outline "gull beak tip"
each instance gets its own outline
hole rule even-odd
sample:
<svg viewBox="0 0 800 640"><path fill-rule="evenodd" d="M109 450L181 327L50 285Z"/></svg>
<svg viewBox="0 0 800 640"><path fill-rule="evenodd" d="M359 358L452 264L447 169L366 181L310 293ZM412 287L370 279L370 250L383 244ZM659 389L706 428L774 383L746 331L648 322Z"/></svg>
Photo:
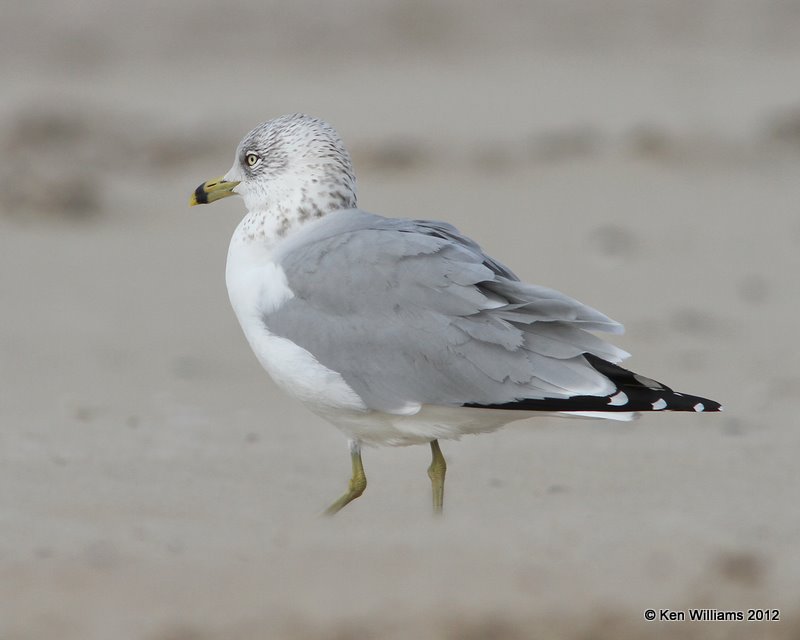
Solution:
<svg viewBox="0 0 800 640"><path fill-rule="evenodd" d="M205 182L197 187L190 197L189 202L190 207L201 204L207 204L223 198L235 195L234 188L241 182L237 181L226 181L223 176Z"/></svg>

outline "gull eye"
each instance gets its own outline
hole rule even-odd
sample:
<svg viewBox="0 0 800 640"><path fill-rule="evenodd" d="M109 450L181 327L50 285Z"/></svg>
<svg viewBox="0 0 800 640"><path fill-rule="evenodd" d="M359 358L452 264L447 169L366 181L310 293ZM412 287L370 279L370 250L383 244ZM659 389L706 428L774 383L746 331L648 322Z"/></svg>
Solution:
<svg viewBox="0 0 800 640"><path fill-rule="evenodd" d="M245 157L246 162L248 166L252 168L259 163L261 159L259 155L253 152L249 152Z"/></svg>

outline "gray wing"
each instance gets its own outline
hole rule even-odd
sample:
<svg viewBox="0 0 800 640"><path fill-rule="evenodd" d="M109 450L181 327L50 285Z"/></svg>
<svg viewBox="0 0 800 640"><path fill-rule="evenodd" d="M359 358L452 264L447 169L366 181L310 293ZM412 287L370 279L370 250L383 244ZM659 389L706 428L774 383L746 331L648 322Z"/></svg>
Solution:
<svg viewBox="0 0 800 640"><path fill-rule="evenodd" d="M616 363L629 354L591 334L590 330L620 333L623 327L601 313L553 289L522 283L511 271L482 252L479 246L446 223L389 219L356 210L332 212L308 231L302 231L284 243L275 258L284 270L294 297L263 319L270 331L303 347L327 367L339 373L370 408L400 413L410 405L501 404L525 399L565 398L577 395L607 395L616 387L585 360L585 352Z"/></svg>

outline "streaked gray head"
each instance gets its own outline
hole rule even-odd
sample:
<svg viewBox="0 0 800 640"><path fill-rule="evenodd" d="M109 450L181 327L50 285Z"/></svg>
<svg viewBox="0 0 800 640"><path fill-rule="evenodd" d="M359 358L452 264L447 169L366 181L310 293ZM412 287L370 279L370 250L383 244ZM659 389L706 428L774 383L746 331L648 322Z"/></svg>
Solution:
<svg viewBox="0 0 800 640"><path fill-rule="evenodd" d="M245 136L238 146L233 166L225 176L227 181L240 181L234 191L242 196L250 213L259 212L285 219L287 227L321 216L333 210L356 207L355 178L350 156L336 131L325 121L303 114L291 114L262 123Z"/></svg>

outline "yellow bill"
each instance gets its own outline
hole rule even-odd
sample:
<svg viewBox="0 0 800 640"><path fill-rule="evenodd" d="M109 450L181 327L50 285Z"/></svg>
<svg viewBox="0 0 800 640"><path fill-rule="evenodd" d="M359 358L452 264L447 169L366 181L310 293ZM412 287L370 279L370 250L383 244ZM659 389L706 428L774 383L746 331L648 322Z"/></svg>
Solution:
<svg viewBox="0 0 800 640"><path fill-rule="evenodd" d="M208 181L198 186L192 195L189 200L189 206L194 206L200 204L207 204L229 196L236 195L233 190L239 183L239 181L226 181L223 176Z"/></svg>

